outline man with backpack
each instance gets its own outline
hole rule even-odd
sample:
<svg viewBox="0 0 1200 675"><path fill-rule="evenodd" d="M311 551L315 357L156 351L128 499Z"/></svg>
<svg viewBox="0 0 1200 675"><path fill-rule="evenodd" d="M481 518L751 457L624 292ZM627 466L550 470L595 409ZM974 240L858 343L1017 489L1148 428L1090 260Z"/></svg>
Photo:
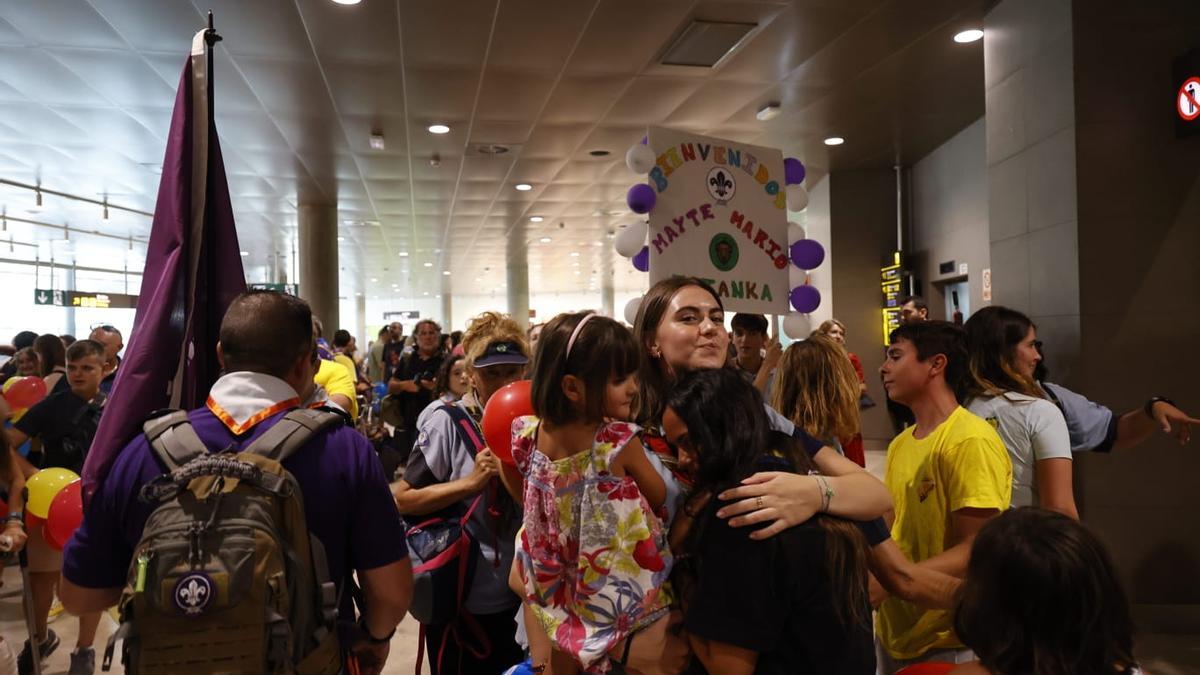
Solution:
<svg viewBox="0 0 1200 675"><path fill-rule="evenodd" d="M83 523L65 549L60 597L70 613L95 611L120 603L122 623L114 639L122 639L125 669L142 673L203 672L337 673L343 670L378 674L387 658L390 637L407 610L413 585L402 527L377 457L367 441L333 414L298 407L310 392L317 359L310 309L303 300L284 294L259 290L235 298L221 324L217 354L225 373L214 385L205 408L155 417L124 449L89 504ZM359 599L350 574L354 571L363 590ZM107 670L115 642L111 639L104 658ZM354 600L359 600L360 614L355 622Z"/></svg>

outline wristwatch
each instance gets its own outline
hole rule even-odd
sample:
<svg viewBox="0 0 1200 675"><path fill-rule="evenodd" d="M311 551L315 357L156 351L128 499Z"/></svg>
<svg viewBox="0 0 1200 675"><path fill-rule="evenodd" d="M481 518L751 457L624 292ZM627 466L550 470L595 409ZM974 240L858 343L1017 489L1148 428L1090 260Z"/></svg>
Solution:
<svg viewBox="0 0 1200 675"><path fill-rule="evenodd" d="M1177 407L1174 401L1166 397L1158 396L1154 396L1147 400L1143 409L1146 415L1152 419L1154 418L1153 409L1154 404L1161 401L1173 406Z"/></svg>

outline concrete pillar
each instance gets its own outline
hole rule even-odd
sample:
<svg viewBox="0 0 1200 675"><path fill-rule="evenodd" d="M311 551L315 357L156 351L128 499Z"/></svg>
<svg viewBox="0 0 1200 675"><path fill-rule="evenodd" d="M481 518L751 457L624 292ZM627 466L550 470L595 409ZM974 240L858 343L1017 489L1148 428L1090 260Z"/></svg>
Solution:
<svg viewBox="0 0 1200 675"><path fill-rule="evenodd" d="M984 17L984 60L990 261L994 303L1027 313L1036 323L1056 382L1072 384L1076 374L1080 345L1080 288L1076 178L1075 65L1073 53L1072 9L1070 0L1004 0Z"/></svg>
<svg viewBox="0 0 1200 675"><path fill-rule="evenodd" d="M299 270L300 296L310 304L314 315L322 322L326 337L331 336L339 327L339 278L336 206L301 205L298 210Z"/></svg>
<svg viewBox="0 0 1200 675"><path fill-rule="evenodd" d="M355 299L355 331L354 336L359 346L360 351L365 349L372 336L367 335L366 322L366 298L364 293L357 293Z"/></svg>
<svg viewBox="0 0 1200 675"><path fill-rule="evenodd" d="M451 285L448 281L442 285L441 298L441 316L439 320L442 326L444 332L449 333L455 330L453 322L453 317L452 313L453 309Z"/></svg>
<svg viewBox="0 0 1200 675"><path fill-rule="evenodd" d="M87 336L80 336L77 334L76 315L76 308L68 305L66 313L66 333L82 338ZM73 262L72 266L66 269L66 279L65 288L69 290L79 290L76 286L76 270ZM52 265L51 270L52 275L56 272Z"/></svg>
<svg viewBox="0 0 1200 675"><path fill-rule="evenodd" d="M599 271L601 278L601 313L606 316L614 318L619 321L624 318L616 315L615 298L615 283L613 265L613 259L614 253L612 245L607 243L602 249Z"/></svg>
<svg viewBox="0 0 1200 675"><path fill-rule="evenodd" d="M526 229L524 223L520 222L509 232L506 244L507 302L507 311L524 330L529 327L529 293L528 248L526 240Z"/></svg>

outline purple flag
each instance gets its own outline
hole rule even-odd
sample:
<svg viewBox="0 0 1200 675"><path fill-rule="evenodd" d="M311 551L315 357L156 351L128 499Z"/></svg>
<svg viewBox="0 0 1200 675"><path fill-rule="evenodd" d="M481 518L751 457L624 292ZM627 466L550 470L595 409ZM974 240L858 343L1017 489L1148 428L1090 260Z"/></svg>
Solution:
<svg viewBox="0 0 1200 675"><path fill-rule="evenodd" d="M83 468L84 499L90 498L124 446L139 433L147 414L162 408L194 408L203 405L220 371L215 352L220 322L231 301L246 289L227 182L215 127L210 118L210 67L204 31L198 32L180 80L164 158L162 174L133 331L110 398Z"/></svg>

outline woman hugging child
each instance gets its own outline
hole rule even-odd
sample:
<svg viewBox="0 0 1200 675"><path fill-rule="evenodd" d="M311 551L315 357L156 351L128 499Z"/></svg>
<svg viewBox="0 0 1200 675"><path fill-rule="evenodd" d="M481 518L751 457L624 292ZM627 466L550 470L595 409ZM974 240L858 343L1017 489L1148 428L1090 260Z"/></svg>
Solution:
<svg viewBox="0 0 1200 675"><path fill-rule="evenodd" d="M638 348L630 330L611 319L590 312L556 316L540 333L532 374L532 402L536 417L520 418L513 423L513 458L524 479L524 516L514 566L513 588L523 596L534 666L548 665L555 675L582 669L596 674L608 671L610 656L632 673L672 672L679 667L666 664L672 653L682 658L680 649L664 648L671 595L666 583L672 563L664 527L658 515L666 496L665 482L652 466L637 436L640 427L626 422L637 387Z"/></svg>

